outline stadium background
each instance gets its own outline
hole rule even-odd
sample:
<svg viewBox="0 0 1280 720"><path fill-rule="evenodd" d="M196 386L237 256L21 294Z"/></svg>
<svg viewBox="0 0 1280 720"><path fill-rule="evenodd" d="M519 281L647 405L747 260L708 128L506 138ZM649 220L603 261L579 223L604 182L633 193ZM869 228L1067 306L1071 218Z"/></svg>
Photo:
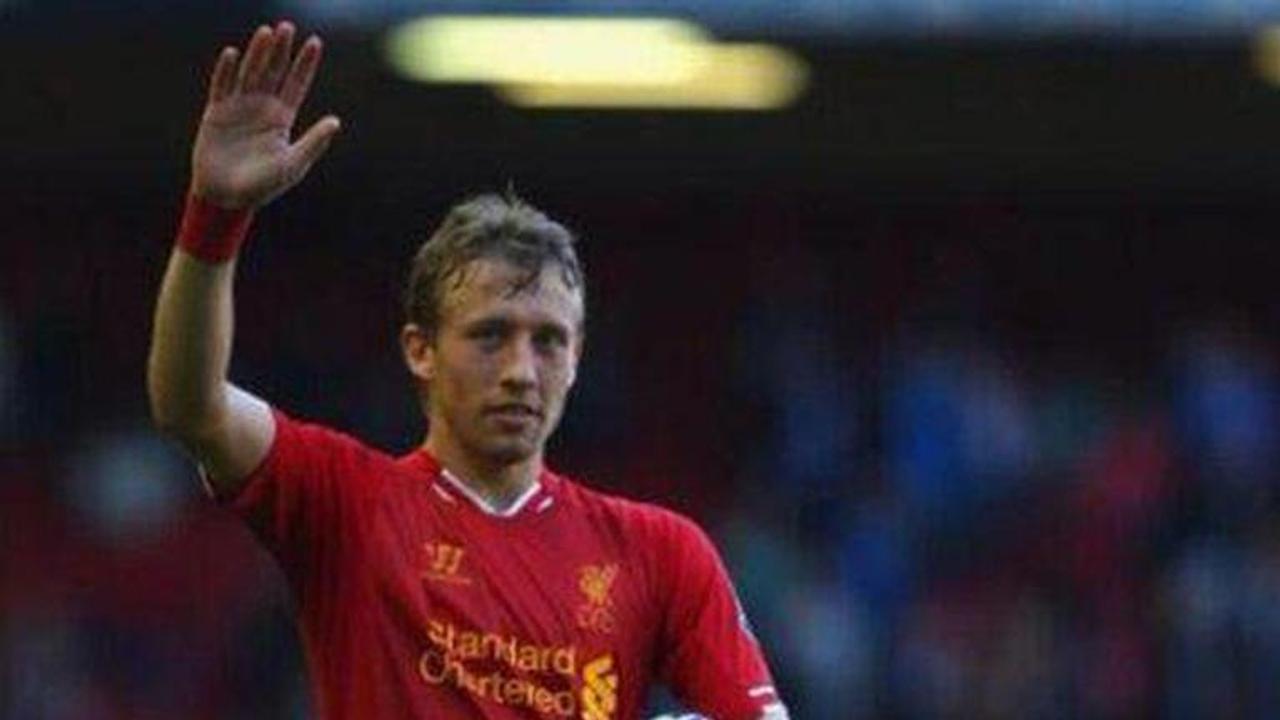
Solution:
<svg viewBox="0 0 1280 720"><path fill-rule="evenodd" d="M810 85L794 107L773 113L519 111L481 88L412 86L382 65L377 40L396 3L378 3L366 24L306 10L308 3L0 2L0 698L2 718L302 718L308 714L287 600L273 567L238 524L200 500L192 468L147 426L143 374L151 307L180 207L189 145L214 49L282 12L326 33L330 50L304 119L329 109L344 116L344 135L303 185L262 214L239 277L235 378L299 414L329 422L395 451L412 447L422 432L394 344L405 261L443 209L469 192L512 186L580 231L591 291L588 351L580 382L552 454L553 464L598 486L669 504L694 516L719 540L796 718L1269 717L1280 702L1280 508L1276 495L1280 392L1276 295L1280 93L1257 72L1257 32L1280 15L1258 3L1099 2L1019 25L1018 3L972 2L973 16L927 3L794 3L794 25L768 20L769 2L725 32L785 42L810 65ZM832 11L853 5L882 9L869 20Z"/></svg>

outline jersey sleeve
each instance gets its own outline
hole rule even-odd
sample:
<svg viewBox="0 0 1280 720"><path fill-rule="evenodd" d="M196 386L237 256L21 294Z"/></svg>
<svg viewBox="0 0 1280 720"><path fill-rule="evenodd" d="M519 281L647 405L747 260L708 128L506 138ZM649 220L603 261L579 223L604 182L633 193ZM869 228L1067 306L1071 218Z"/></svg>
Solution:
<svg viewBox="0 0 1280 720"><path fill-rule="evenodd" d="M296 591L303 591L310 580L324 575L326 567L340 562L352 539L360 537L359 526L369 495L369 480L362 471L371 452L355 439L324 426L299 421L274 408L275 433L268 453L237 493L213 498L242 519L277 560Z"/></svg>
<svg viewBox="0 0 1280 720"><path fill-rule="evenodd" d="M661 675L677 698L690 708L717 720L784 720L787 716L760 648L750 628L723 563L708 536L690 520L671 514L666 521L663 563L666 601L661 642L663 657Z"/></svg>

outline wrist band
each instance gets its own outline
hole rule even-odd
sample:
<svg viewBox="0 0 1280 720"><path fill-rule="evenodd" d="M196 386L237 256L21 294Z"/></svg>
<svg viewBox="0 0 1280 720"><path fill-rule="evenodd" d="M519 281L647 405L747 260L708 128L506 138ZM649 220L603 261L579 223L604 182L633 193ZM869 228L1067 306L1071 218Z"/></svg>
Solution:
<svg viewBox="0 0 1280 720"><path fill-rule="evenodd" d="M234 257L243 243L254 214L251 208L230 209L217 206L193 194L188 194L181 224L176 243L179 248L200 260L210 263L223 263Z"/></svg>

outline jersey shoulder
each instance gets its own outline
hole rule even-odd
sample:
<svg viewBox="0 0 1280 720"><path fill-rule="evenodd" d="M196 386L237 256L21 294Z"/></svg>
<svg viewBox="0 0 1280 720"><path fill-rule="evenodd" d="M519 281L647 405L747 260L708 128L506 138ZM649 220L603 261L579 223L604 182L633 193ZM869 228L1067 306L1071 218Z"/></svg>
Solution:
<svg viewBox="0 0 1280 720"><path fill-rule="evenodd" d="M273 484L296 485L312 495L330 486L337 489L348 487L372 488L381 486L386 478L395 476L399 465L395 457L353 435L325 424L296 418L274 407L275 436L266 456L246 481L246 488L256 484Z"/></svg>
<svg viewBox="0 0 1280 720"><path fill-rule="evenodd" d="M296 417L274 406L272 410L276 428L271 450L282 452L310 452L334 457L341 460L365 458L378 462L394 461L393 457L384 451L347 432L321 422Z"/></svg>

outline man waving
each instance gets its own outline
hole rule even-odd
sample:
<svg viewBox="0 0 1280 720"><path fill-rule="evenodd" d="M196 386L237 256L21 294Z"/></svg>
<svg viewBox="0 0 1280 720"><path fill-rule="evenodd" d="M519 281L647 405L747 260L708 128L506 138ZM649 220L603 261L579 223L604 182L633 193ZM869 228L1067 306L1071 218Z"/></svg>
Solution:
<svg viewBox="0 0 1280 720"><path fill-rule="evenodd" d="M718 720L784 719L786 714L717 552L696 524L670 511L595 492L546 468L543 452L577 376L585 318L584 277L569 230L513 195L479 195L455 206L412 259L400 342L429 429L420 448L395 458L335 430L299 420L228 382L235 264L256 210L299 182L340 130L338 118L325 116L294 140L292 127L318 66L322 44L312 36L294 52L295 28L282 23L257 29L243 54L229 47L218 57L193 154L193 172L184 218L159 296L148 373L151 407L157 425L183 443L199 462L212 496L243 518L278 561L297 600L299 625L318 714L327 720L363 718L443 718L627 720L638 718L652 683L665 683L690 708Z"/></svg>

